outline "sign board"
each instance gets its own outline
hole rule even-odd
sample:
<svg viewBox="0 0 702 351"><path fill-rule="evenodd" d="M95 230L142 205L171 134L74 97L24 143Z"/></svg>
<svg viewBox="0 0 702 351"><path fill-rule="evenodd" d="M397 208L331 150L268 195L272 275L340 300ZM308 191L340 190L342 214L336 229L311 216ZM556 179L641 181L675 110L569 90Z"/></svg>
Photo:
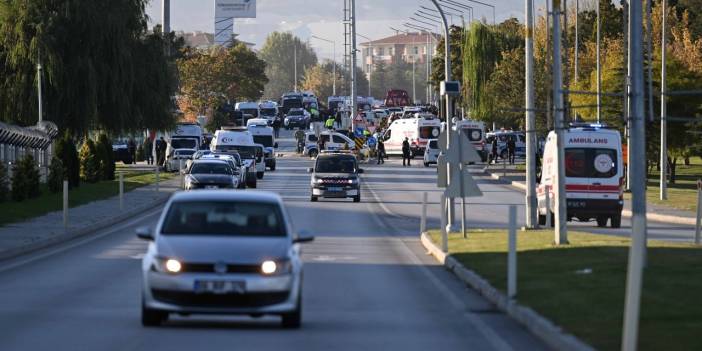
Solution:
<svg viewBox="0 0 702 351"><path fill-rule="evenodd" d="M440 95L443 96L447 95L450 96L459 96L460 94L460 82L456 81L441 81L440 86Z"/></svg>
<svg viewBox="0 0 702 351"><path fill-rule="evenodd" d="M445 193L446 196L451 198L474 197L482 196L482 193L477 184L471 175L467 170L462 170L457 167L452 167L451 172L451 184L446 188ZM461 193L461 178L463 184Z"/></svg>
<svg viewBox="0 0 702 351"><path fill-rule="evenodd" d="M446 130L438 138L439 147L442 152L446 154L449 163L457 163L460 161L465 164L472 163L481 162L482 160L471 142L459 132L453 131L451 137L452 145L447 151Z"/></svg>
<svg viewBox="0 0 702 351"><path fill-rule="evenodd" d="M256 18L256 0L215 0L215 18L223 19L228 18Z"/></svg>

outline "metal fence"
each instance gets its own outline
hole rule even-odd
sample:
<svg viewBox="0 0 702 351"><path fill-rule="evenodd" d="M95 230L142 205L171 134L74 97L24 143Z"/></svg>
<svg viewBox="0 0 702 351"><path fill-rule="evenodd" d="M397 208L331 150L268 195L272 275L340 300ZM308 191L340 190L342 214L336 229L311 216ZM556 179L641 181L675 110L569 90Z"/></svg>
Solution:
<svg viewBox="0 0 702 351"><path fill-rule="evenodd" d="M45 182L48 175L48 171L53 153L53 141L58 134L58 129L56 125L49 121L42 121L31 127L21 127L0 122L0 161L7 167L9 176L12 177L12 169L14 164L23 158L26 154L31 154L36 161L40 174L40 181Z"/></svg>

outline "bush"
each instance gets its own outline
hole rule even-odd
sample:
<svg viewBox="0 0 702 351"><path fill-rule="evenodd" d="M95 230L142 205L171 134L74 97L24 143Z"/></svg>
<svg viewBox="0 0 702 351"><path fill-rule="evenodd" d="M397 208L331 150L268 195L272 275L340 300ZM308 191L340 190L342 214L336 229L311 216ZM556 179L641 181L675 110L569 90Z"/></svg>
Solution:
<svg viewBox="0 0 702 351"><path fill-rule="evenodd" d="M3 162L0 162L0 202L2 202L8 199L9 189L9 183L10 183L6 166Z"/></svg>
<svg viewBox="0 0 702 351"><path fill-rule="evenodd" d="M32 155L27 153L13 168L12 187L12 198L16 201L22 201L26 199L37 197L41 194L39 183L40 177L38 168Z"/></svg>
<svg viewBox="0 0 702 351"><path fill-rule="evenodd" d="M99 175L100 179L105 180L115 180L115 163L114 156L112 148L112 144L110 140L106 134L102 134L98 137L98 141L96 145L96 151L99 162Z"/></svg>
<svg viewBox="0 0 702 351"><path fill-rule="evenodd" d="M80 162L80 176L81 180L90 183L94 183L100 180L100 161L98 157L96 147L92 139L86 138L80 150L79 156Z"/></svg>
<svg viewBox="0 0 702 351"><path fill-rule="evenodd" d="M68 133L65 133L62 138L57 140L54 149L55 156L60 159L64 170L63 179L67 179L69 182L69 188L78 187L80 183L80 164L78 154L75 143Z"/></svg>
<svg viewBox="0 0 702 351"><path fill-rule="evenodd" d="M63 187L63 183L65 172L62 161L58 157L54 156L51 161L51 164L49 169L49 173L47 181L47 185L49 189L52 193L57 193L62 191Z"/></svg>

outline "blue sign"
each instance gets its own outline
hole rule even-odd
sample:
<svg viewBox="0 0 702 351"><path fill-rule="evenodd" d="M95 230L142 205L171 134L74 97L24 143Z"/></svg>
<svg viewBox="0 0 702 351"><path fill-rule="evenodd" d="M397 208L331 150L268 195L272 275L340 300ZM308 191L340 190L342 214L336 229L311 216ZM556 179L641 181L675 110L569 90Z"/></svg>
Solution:
<svg viewBox="0 0 702 351"><path fill-rule="evenodd" d="M374 148L377 142L375 138L371 136L367 139L367 143L370 148Z"/></svg>

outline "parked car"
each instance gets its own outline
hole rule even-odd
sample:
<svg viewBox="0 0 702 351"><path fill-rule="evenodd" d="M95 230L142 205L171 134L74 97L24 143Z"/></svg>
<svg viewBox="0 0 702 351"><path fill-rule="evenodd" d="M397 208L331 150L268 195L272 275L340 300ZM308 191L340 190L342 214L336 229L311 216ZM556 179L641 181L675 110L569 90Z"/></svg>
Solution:
<svg viewBox="0 0 702 351"><path fill-rule="evenodd" d="M438 158L440 151L437 139L430 139L427 144L427 146L424 153L424 157L423 161L425 167L429 167L430 164L437 164Z"/></svg>

